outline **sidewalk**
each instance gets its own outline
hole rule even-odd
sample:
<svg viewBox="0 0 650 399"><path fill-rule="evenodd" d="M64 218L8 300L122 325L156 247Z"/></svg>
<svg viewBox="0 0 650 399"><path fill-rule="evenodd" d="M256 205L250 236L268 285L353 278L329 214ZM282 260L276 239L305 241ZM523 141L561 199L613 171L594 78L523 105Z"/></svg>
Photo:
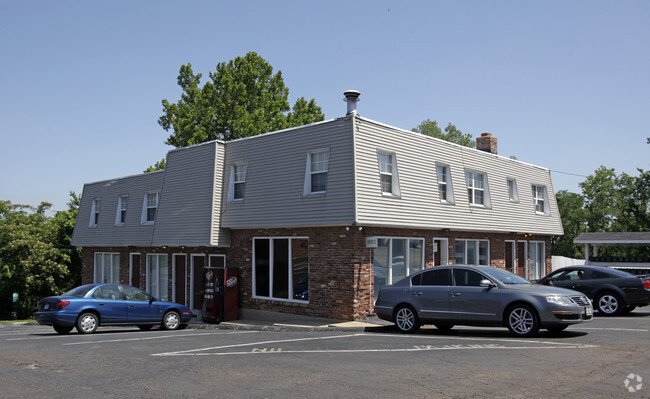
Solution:
<svg viewBox="0 0 650 399"><path fill-rule="evenodd" d="M193 318L188 328L207 329L255 330L260 331L370 331L377 330L392 329L393 324L375 317L371 317L363 320L349 321L304 316L273 312L263 311L256 311L241 309L240 314L240 320L224 322L219 324L207 323Z"/></svg>

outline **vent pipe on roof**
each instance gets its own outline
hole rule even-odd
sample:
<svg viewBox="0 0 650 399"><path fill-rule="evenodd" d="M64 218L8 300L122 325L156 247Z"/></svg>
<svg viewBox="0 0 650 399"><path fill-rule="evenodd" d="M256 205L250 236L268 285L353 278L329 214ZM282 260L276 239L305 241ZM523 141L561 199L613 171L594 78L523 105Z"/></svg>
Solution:
<svg viewBox="0 0 650 399"><path fill-rule="evenodd" d="M347 114L345 115L357 114L357 108L356 103L361 100L359 100L359 98L360 92L355 90L349 90L345 92L344 93L345 96L344 101L347 102Z"/></svg>

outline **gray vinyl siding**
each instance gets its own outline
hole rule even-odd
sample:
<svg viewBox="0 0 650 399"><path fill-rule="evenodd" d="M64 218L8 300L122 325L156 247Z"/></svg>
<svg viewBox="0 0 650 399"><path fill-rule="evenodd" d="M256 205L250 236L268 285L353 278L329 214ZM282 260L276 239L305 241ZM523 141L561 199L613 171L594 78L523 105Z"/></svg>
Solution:
<svg viewBox="0 0 650 399"><path fill-rule="evenodd" d="M167 156L166 167L152 239L152 246L209 246L212 227L211 215L215 188L215 171L216 147L222 145L218 142L213 141L202 144L170 151Z"/></svg>
<svg viewBox="0 0 650 399"><path fill-rule="evenodd" d="M354 222L354 158L352 134L352 121L348 117L226 143L226 154L223 177L222 217L221 226L227 228L288 227L337 225L348 224ZM327 190L325 195L303 196L307 158L309 151L329 149L329 160L327 180ZM231 164L247 162L247 170L243 202L227 202Z"/></svg>
<svg viewBox="0 0 650 399"><path fill-rule="evenodd" d="M441 140L384 125L362 118L357 118L358 126L355 141L357 156L357 201L358 223L371 225L469 231L534 233L554 235L563 233L549 170L507 158L457 145ZM395 153L399 176L400 196L396 197L381 195L377 150ZM470 206L467 191L465 173L468 169L487 173L491 206L484 208ZM437 182L436 161L450 166L455 204L441 203ZM550 215L536 215L532 193L532 184L547 186ZM519 202L514 203L509 200L507 182L508 178L516 179L519 198Z"/></svg>
<svg viewBox="0 0 650 399"><path fill-rule="evenodd" d="M145 174L85 184L82 192L82 196L71 244L75 246L94 246L99 247L137 245L150 245L154 225L141 225L142 210L145 193L161 189L164 174L163 170ZM128 195L128 205L126 215L126 220L123 226L116 226L115 221L118 203L118 197L122 195ZM98 223L96 227L89 227L92 205L94 198L101 198L101 204Z"/></svg>

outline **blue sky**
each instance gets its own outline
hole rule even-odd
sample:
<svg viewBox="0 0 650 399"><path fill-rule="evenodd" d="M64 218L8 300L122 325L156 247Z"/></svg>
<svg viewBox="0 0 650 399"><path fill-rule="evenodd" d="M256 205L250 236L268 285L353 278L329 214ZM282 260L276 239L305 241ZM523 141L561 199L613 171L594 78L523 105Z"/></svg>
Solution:
<svg viewBox="0 0 650 399"><path fill-rule="evenodd" d="M65 209L71 189L80 194L84 183L136 174L161 159L171 147L163 144L169 134L156 123L162 112L161 99L177 102L181 94L176 79L180 65L189 63L206 78L221 63L255 50L277 70L281 70L293 104L297 97L315 98L329 120L346 114L343 92L351 88L361 91L360 115L409 130L428 118L445 125L449 122L475 137L488 131L498 138L499 154L551 169L555 190L580 191L578 184L601 165L636 176L637 168L650 169L650 124L650 1L330 1L315 2L297 1L179 2L157 1L0 1L0 199L34 206L43 201L53 202L55 211Z"/></svg>

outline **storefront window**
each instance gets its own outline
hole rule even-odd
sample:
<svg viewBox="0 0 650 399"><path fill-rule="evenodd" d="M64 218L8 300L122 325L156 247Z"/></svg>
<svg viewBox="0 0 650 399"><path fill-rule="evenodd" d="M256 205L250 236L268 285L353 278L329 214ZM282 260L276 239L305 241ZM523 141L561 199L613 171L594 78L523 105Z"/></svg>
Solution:
<svg viewBox="0 0 650 399"><path fill-rule="evenodd" d="M307 301L309 293L308 264L308 238L254 238L254 296L258 297L275 299Z"/></svg>
<svg viewBox="0 0 650 399"><path fill-rule="evenodd" d="M374 252L374 295L376 300L380 288L398 281L407 276L415 272L423 269L424 265L423 261L424 257L424 239L392 238L377 238L378 245Z"/></svg>

